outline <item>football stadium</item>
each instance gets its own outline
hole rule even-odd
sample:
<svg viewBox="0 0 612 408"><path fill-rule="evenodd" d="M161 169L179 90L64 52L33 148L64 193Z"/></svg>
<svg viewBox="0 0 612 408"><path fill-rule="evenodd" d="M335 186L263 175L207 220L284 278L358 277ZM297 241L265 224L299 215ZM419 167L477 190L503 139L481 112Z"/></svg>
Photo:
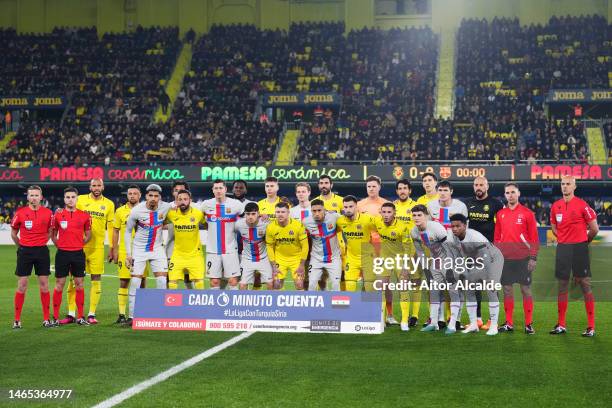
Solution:
<svg viewBox="0 0 612 408"><path fill-rule="evenodd" d="M0 271L0 407L248 407L611 406L612 254L612 0L0 0Z"/></svg>

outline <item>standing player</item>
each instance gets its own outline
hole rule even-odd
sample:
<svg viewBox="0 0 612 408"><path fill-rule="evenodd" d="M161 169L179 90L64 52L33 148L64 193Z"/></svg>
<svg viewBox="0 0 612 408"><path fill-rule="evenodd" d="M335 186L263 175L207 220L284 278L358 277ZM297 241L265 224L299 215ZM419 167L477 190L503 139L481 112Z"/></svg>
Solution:
<svg viewBox="0 0 612 408"><path fill-rule="evenodd" d="M485 177L476 177L473 182L474 196L465 203L468 208L468 217L470 228L479 232L489 240L489 242L493 242L494 238L495 221L497 212L503 208L503 204L499 200L489 196L488 191L489 188L488 181ZM489 320L485 325L482 324L481 305L482 295L481 291L476 291L477 307L477 313L478 323L483 329L488 330L490 326Z"/></svg>
<svg viewBox="0 0 612 408"><path fill-rule="evenodd" d="M172 203L173 210L179 206L178 197L178 191L190 191L187 181L177 180L172 183L172 195L174 200ZM168 228L167 229L168 238L166 242L166 252L169 264L173 253L174 247L174 240L169 238L173 237L173 224L167 224L164 229ZM193 289L193 284L189 278L189 273L185 273L183 279L186 289Z"/></svg>
<svg viewBox="0 0 612 408"><path fill-rule="evenodd" d="M255 202L250 202L245 205L244 217L239 219L235 224L235 229L238 233L243 244L243 251L241 255L241 272L240 289L244 290L248 289L249 284L254 284L254 278L255 272L258 272L269 290L273 289L273 283L272 268L268 258L265 239L267 226L270 222L262 220L260 216L258 206Z"/></svg>
<svg viewBox="0 0 612 408"><path fill-rule="evenodd" d="M21 314L24 302L29 277L33 268L38 279L43 315L43 326L49 328L55 326L49 320L49 309L50 297L48 283L48 277L50 273L50 259L47 243L51 236L53 213L47 208L41 206L42 197L42 189L35 184L27 188L28 205L17 210L11 222L11 238L18 248L17 253L17 264L15 273L19 279L14 299L15 312L13 329L21 329Z"/></svg>
<svg viewBox="0 0 612 408"><path fill-rule="evenodd" d="M135 185L129 185L127 191L127 202L116 210L113 223L113 237L110 252L113 262L117 264L118 268L119 286L117 295L119 314L116 324L122 324L126 322L126 310L128 303L129 287L131 276L130 266L126 262L127 253L124 238L128 218L132 209L140 202L141 194L140 188ZM144 278L141 285L144 287L146 281ZM132 232L132 239L133 237L135 232Z"/></svg>
<svg viewBox="0 0 612 408"><path fill-rule="evenodd" d="M439 197L436 189L437 183L437 178L435 174L430 172L427 172L422 175L422 184L425 194L421 196L417 199L417 204L419 204L427 206L430 201L437 200Z"/></svg>
<svg viewBox="0 0 612 408"><path fill-rule="evenodd" d="M65 285L66 277L70 274L74 280L76 302L78 315L76 323L80 325L90 325L83 317L84 299L83 281L85 274L85 255L83 249L84 245L91 239L91 219L89 214L76 208L78 191L74 187L69 187L64 190L64 198L65 208L57 210L54 217L52 240L58 249L55 258L55 267L56 283L53 294L53 324L59 327L59 314L62 301L62 293Z"/></svg>
<svg viewBox="0 0 612 408"><path fill-rule="evenodd" d="M439 222L446 230L450 229L450 216L454 214L461 214L467 217L468 213L467 207L464 203L457 199L452 198L453 189L449 181L444 180L437 184L438 199L430 201L427 205L428 210L432 220Z"/></svg>
<svg viewBox="0 0 612 408"><path fill-rule="evenodd" d="M202 202L202 211L205 215L208 228L206 247L207 277L210 278L211 289L219 289L222 277L228 280L228 289L233 290L238 290L238 278L240 274L240 267L236 235L234 229L235 223L244 210L244 204L237 200L226 197L227 189L224 180L214 180L212 189L214 198Z"/></svg>
<svg viewBox="0 0 612 408"><path fill-rule="evenodd" d="M177 193L176 199L179 205L168 212L166 222L172 224L172 235L169 239L174 245L174 249L168 267L168 285L170 289L178 289L178 280L183 280L187 276L189 282L194 284L196 289L204 289L204 258L202 252L202 247L199 230L199 225L205 223L204 215L201 211L191 205L191 193L187 190L182 190Z"/></svg>
<svg viewBox="0 0 612 408"><path fill-rule="evenodd" d="M296 290L304 290L304 285L305 263L308 256L309 246L306 232L302 223L289 217L289 205L284 202L279 202L276 206L275 220L270 223L266 231L266 245L270 262L272 266L275 280L274 285L276 289L282 289L284 286L284 282L288 274L292 276Z"/></svg>
<svg viewBox="0 0 612 408"><path fill-rule="evenodd" d="M423 267L430 286L430 315L428 324L421 331L425 332L436 331L441 327L445 326L446 322L439 320L442 298L442 291L435 287L435 284L450 283L454 280L453 271L443 271L444 257L448 257L447 241L447 230L437 222L429 220L427 207L420 204L413 207L412 214L415 226L410 233L415 245L417 256L428 261ZM446 329L446 334L454 334L457 330L455 321L460 311L460 296L455 290L449 290L451 297L451 319ZM429 258L424 257L429 254Z"/></svg>
<svg viewBox="0 0 612 408"><path fill-rule="evenodd" d="M531 288L531 276L536 267L537 256L539 243L536 220L533 212L519 203L520 191L516 183L511 182L506 184L504 194L507 201L507 206L498 212L494 235L494 242L501 251L505 260L501 280L504 292L504 306L506 321L498 330L504 332L512 332L514 328L513 318L514 302L513 283L519 283L521 289L525 319L525 334L535 334L532 324L533 302Z"/></svg>
<svg viewBox="0 0 612 408"><path fill-rule="evenodd" d="M344 272L346 288L347 291L356 291L358 278L362 273L364 280L364 291L374 291L373 285L375 278L372 272L372 256L373 250L370 243L372 233L376 231L373 217L368 214L359 213L357 210L357 200L355 196L350 195L343 198L343 215L338 219L337 224L339 228L342 232L342 236L346 242L346 259L344 263ZM370 267L366 267L369 263Z"/></svg>
<svg viewBox="0 0 612 408"><path fill-rule="evenodd" d="M311 254L309 268L309 290L316 290L319 280L321 280L323 273L324 269L331 280L331 289L339 292L342 267L341 252L337 235L337 221L340 216L339 212L325 211L324 201L316 199L311 202L312 215L306 218L302 221L306 230L312 241Z"/></svg>
<svg viewBox="0 0 612 408"><path fill-rule="evenodd" d="M101 277L104 272L104 243L107 230L109 235L109 242L112 242L112 225L115 209L114 203L109 199L103 196L104 184L101 179L92 179L90 183L90 193L79 196L77 202L77 209L87 212L90 216L92 221L92 239L85 245L84 250L86 258L86 272L91 276L90 300L89 311L87 321L91 324L97 324L96 311L101 295ZM69 309L68 316L59 323L63 324L75 323L75 316L76 302L74 284L70 281L68 287L68 295Z"/></svg>
<svg viewBox="0 0 612 408"><path fill-rule="evenodd" d="M587 329L581 335L585 337L593 337L595 333L595 303L591 286L591 274L588 244L593 240L599 231L596 213L585 201L575 196L576 182L574 176L564 176L561 180L561 187L563 198L555 202L551 209L551 220L552 232L557 238L558 243L556 252L555 275L559 282L558 303L558 322L550 334L566 334L566 313L568 305L568 297L569 279L572 272L577 282L581 287L583 293L588 323Z"/></svg>
<svg viewBox="0 0 612 408"><path fill-rule="evenodd" d="M324 203L325 210L340 213L343 207L342 197L336 194L332 193L333 186L333 182L330 176L326 175L319 176L318 185L320 195L314 199L321 199Z"/></svg>
<svg viewBox="0 0 612 408"><path fill-rule="evenodd" d="M467 228L467 218L461 214L454 214L451 218L451 225L452 235L449 233L450 241L457 250L459 257L472 260L473 268L466 271L463 275L468 282L477 283L485 281L497 284L500 282L503 268L504 260L500 250L496 247L483 235L474 229ZM489 303L490 324L486 335L498 335L499 298L496 290L487 291ZM462 333L479 332L476 298L476 291L469 289L466 293L467 301L467 307L470 323ZM477 260L483 261L482 268L476 265ZM461 264L466 265L467 261Z"/></svg>
<svg viewBox="0 0 612 408"><path fill-rule="evenodd" d="M278 179L274 177L268 177L265 181L264 187L265 189L266 197L258 202L259 209L260 215L267 215L271 219L275 218L275 205L281 201L278 195L279 187Z"/></svg>
<svg viewBox="0 0 612 408"><path fill-rule="evenodd" d="M382 205L388 201L379 195L382 187L382 183L380 178L376 176L370 176L366 178L366 183L367 197L358 202L357 208L360 213L365 213L375 217L379 216ZM386 289L385 294L386 304L387 324L400 324L393 316L392 292ZM375 252L379 252L381 241L380 237L376 231L373 231L372 238L372 242L375 248Z"/></svg>
<svg viewBox="0 0 612 408"><path fill-rule="evenodd" d="M126 260L127 265L131 267L131 278L129 288L129 311L128 318L125 324L131 327L133 317L136 292L141 285L147 263L156 278L156 288L161 289L167 289L167 279L168 263L161 233L164 221L172 205L166 202L161 201L162 188L156 184L152 184L146 187L146 201L135 206L131 211L127 221L125 234ZM135 229L135 234L132 240L132 234Z"/></svg>
<svg viewBox="0 0 612 408"><path fill-rule="evenodd" d="M232 183L232 194L231 198L233 198L245 204L250 201L246 199L246 195L248 191L248 186L246 181L242 180L234 180Z"/></svg>
<svg viewBox="0 0 612 408"><path fill-rule="evenodd" d="M395 258L399 254L403 255L406 254L412 256L410 230L407 223L402 222L396 218L396 209L393 203L387 202L381 206L381 216L374 218L376 228L381 240L381 256L384 258ZM402 331L409 331L409 297L407 289L400 291L400 300L401 316L400 327ZM410 271L394 268L393 271L386 270L378 276L383 283L389 283L392 272L397 282L402 282L407 283ZM393 324L392 321L396 321L392 315L387 316L388 324ZM386 291L386 293L391 293L391 303L392 301L392 291ZM387 298L385 303L388 304L389 299Z"/></svg>
<svg viewBox="0 0 612 408"><path fill-rule="evenodd" d="M311 204L309 198L311 193L311 189L309 184L304 182L300 182L295 185L295 191L296 197L298 201L298 205L290 209L290 217L294 219L299 220L300 222L311 215Z"/></svg>
<svg viewBox="0 0 612 408"><path fill-rule="evenodd" d="M410 198L412 190L410 181L406 179L401 179L396 182L396 192L398 199L394 201L396 212L396 218L408 225L408 231L411 231L414 226L412 219L412 208L418 203ZM417 325L421 301L421 292L419 289L409 290L408 312L410 317L408 326L413 327ZM409 279L413 284L415 288L419 287L422 280L422 270L416 270L410 272Z"/></svg>

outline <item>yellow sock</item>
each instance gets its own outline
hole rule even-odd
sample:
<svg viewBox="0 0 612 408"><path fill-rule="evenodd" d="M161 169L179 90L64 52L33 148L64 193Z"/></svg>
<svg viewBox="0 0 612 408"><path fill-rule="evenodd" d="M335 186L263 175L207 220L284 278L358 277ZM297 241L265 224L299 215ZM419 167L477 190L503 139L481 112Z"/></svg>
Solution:
<svg viewBox="0 0 612 408"><path fill-rule="evenodd" d="M178 289L178 283L175 281L169 281L168 284L168 288L171 289Z"/></svg>
<svg viewBox="0 0 612 408"><path fill-rule="evenodd" d="M383 319L384 321L387 317L387 315L386 300L384 294L383 293L382 305L382 309Z"/></svg>
<svg viewBox="0 0 612 408"><path fill-rule="evenodd" d="M401 317L401 323L408 323L409 317L410 302L408 301L400 301Z"/></svg>
<svg viewBox="0 0 612 408"><path fill-rule="evenodd" d="M69 280L69 281L67 293L68 293L68 305L69 315L74 316L76 316L76 293L74 283L72 279Z"/></svg>
<svg viewBox="0 0 612 408"><path fill-rule="evenodd" d="M196 281L195 282L195 289L202 290L204 289L204 281L202 280L198 280Z"/></svg>
<svg viewBox="0 0 612 408"><path fill-rule="evenodd" d="M357 282L355 281L345 281L345 289L342 290L344 290L353 292L357 290Z"/></svg>
<svg viewBox="0 0 612 408"><path fill-rule="evenodd" d="M418 318L420 310L421 302L421 291L417 289L410 292L411 304L411 317L416 317Z"/></svg>
<svg viewBox="0 0 612 408"><path fill-rule="evenodd" d="M444 298L445 300L445 319L447 320L449 319L451 314L450 309L450 297L448 293L449 292L445 292Z"/></svg>
<svg viewBox="0 0 612 408"><path fill-rule="evenodd" d="M117 297L118 301L119 314L124 315L126 314L126 309L128 301L128 292L129 292L128 288L119 288Z"/></svg>
<svg viewBox="0 0 612 408"><path fill-rule="evenodd" d="M96 311L101 295L101 281L92 281L91 283L90 294L90 298L89 315L95 315Z"/></svg>

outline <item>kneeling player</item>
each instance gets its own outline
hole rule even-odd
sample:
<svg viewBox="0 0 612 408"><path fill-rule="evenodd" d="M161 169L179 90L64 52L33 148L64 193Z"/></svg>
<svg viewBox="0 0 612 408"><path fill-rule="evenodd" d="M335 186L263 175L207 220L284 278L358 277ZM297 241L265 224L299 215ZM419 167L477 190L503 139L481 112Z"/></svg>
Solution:
<svg viewBox="0 0 612 408"><path fill-rule="evenodd" d="M244 213L245 217L238 220L235 225L235 229L240 235L243 245L243 251L241 257L241 270L242 274L240 282L240 290L248 289L249 284L254 284L255 273L259 272L262 282L265 282L268 289L273 289L272 267L268 258L265 239L268 222L260 218L258 203L250 202L246 204Z"/></svg>
<svg viewBox="0 0 612 408"><path fill-rule="evenodd" d="M332 290L339 291L342 271L341 253L337 235L337 221L340 216L337 212L326 212L322 199L316 199L311 202L311 209L312 215L302 220L303 224L312 240L312 245L310 262L309 267L309 285L308 290L316 290L325 269L331 281Z"/></svg>
<svg viewBox="0 0 612 408"><path fill-rule="evenodd" d="M275 207L275 216L276 220L270 223L266 231L266 244L269 258L273 269L274 277L274 289L283 289L285 279L289 274L293 278L296 290L304 290L304 285L305 263L308 256L308 252L309 246L306 232L303 225L297 220L289 218L289 205L285 202L278 202Z"/></svg>
<svg viewBox="0 0 612 408"><path fill-rule="evenodd" d="M439 222L429 220L427 207L419 204L412 208L412 215L415 226L411 232L411 236L415 244L417 256L424 257L429 252L430 258L425 262L424 270L430 285L430 321L421 331L428 332L438 330L445 322L436 322L439 316L440 306L443 296L442 291L436 288L436 284L449 283L454 283L455 278L452 270L444 271L443 267L444 259L449 257L450 252L447 247L447 231ZM451 318L444 334L454 334L457 330L457 321L461 307L461 301L460 294L457 290L449 289L449 293L451 300Z"/></svg>
<svg viewBox="0 0 612 408"><path fill-rule="evenodd" d="M467 218L462 214L455 214L450 217L452 234L448 236L454 248L458 248L458 255L464 259L481 260L483 264L480 268L476 264L463 275L468 282L473 283L484 282L500 283L504 260L500 250L496 247L483 235L477 231L467 227ZM466 290L467 307L470 323L462 333L479 332L477 308L476 290ZM488 290L489 310L491 323L486 335L495 335L499 332L497 326L499 311L499 302L497 290Z"/></svg>
<svg viewBox="0 0 612 408"><path fill-rule="evenodd" d="M163 246L161 231L165 217L171 208L171 204L161 201L161 186L152 183L146 190L146 201L135 206L132 210L128 218L124 240L126 248L126 263L132 267L129 291L129 312L126 325L131 326L134 312L135 298L137 289L140 288L147 262L156 279L156 288L166 290L168 265L165 250ZM137 230L132 241L132 233L133 229Z"/></svg>
<svg viewBox="0 0 612 408"><path fill-rule="evenodd" d="M199 231L199 225L205 222L203 213L198 209L191 206L191 193L185 189L177 192L176 198L178 206L168 212L167 222L172 224L173 228L169 229L170 233L169 242L172 241L174 246L169 264L169 280L168 285L170 289L178 289L178 281L184 281L185 275L188 274L189 280L194 285L196 289L204 289L204 260Z"/></svg>

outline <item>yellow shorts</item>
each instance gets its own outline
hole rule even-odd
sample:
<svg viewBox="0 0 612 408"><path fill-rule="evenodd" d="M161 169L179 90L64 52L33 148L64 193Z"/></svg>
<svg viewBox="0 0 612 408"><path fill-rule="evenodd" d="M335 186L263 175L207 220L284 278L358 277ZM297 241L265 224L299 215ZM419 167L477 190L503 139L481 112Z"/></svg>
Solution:
<svg viewBox="0 0 612 408"><path fill-rule="evenodd" d="M185 272L188 272L190 280L200 280L204 279L204 260L201 255L189 256L177 254L171 257L168 267L168 276L170 281L182 281L184 278Z"/></svg>
<svg viewBox="0 0 612 408"><path fill-rule="evenodd" d="M363 271L363 270L360 258L352 257L347 257L343 265L344 277L345 281L356 281L359 279L360 275Z"/></svg>
<svg viewBox="0 0 612 408"><path fill-rule="evenodd" d="M117 265L118 269L118 277L121 279L131 279L131 270L126 264L126 253L118 253L118 261ZM148 277L150 274L150 267L148 263L145 268L144 277Z"/></svg>
<svg viewBox="0 0 612 408"><path fill-rule="evenodd" d="M284 280L290 274L295 282L298 278L296 271L300 264L298 261L297 263L287 264L285 264L279 263L279 272L276 277L276 279L280 280Z"/></svg>
<svg viewBox="0 0 612 408"><path fill-rule="evenodd" d="M84 250L86 261L86 273L93 275L99 275L104 274L105 251L103 246L102 248L84 248Z"/></svg>

